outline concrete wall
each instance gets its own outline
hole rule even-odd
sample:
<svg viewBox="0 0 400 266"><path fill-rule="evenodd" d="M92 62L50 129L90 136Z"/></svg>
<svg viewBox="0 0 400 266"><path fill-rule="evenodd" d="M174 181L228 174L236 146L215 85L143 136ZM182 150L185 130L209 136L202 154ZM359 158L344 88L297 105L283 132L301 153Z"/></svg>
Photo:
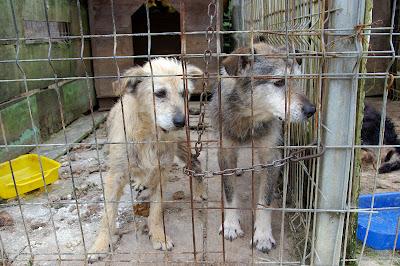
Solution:
<svg viewBox="0 0 400 266"><path fill-rule="evenodd" d="M60 78L67 77L85 77L82 61L78 60L68 60L52 61L54 72L48 61L49 44L46 40L31 42L24 40L19 40L19 60L40 59L44 61L28 62L21 62L22 72L15 62L17 55L17 42L11 38L17 38L10 1L0 1L0 47L0 80L7 80L7 82L0 82L0 111L2 126L1 134L5 136L0 138L0 144L4 144L5 140L9 144L34 144L34 134L35 130L39 141L45 140L53 133L61 129L61 119L59 103L57 96L54 75ZM59 81L58 85L64 112L65 124L70 123L89 109L88 89L95 104L95 97L92 79L88 87L85 79L76 80L72 79L67 81ZM47 0L48 19L52 22L64 22L69 24L70 35L79 37L80 31L78 11L76 1L64 0ZM19 39L25 37L24 21L46 21L44 6L43 0L13 0ZM80 58L81 39L59 41L52 43L50 53L51 59L62 58ZM18 147L7 152L0 148L0 161L11 158L17 155L28 151L30 149ZM81 11L83 28L85 34L89 33L87 6L86 1L81 1ZM22 70L25 74L27 79L44 79L42 80L27 81L26 85L29 91L33 122L33 126L28 110L28 101L24 82L15 80L23 78ZM90 43L87 39L84 46L84 56L90 56ZM88 73L91 75L91 62L86 62Z"/></svg>

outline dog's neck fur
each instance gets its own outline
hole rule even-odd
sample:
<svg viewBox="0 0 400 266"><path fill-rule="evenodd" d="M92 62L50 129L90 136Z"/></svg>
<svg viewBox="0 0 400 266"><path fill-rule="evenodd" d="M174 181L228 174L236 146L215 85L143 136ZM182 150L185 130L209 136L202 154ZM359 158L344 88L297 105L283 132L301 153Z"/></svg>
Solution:
<svg viewBox="0 0 400 266"><path fill-rule="evenodd" d="M256 139L272 134L274 130L281 128L281 123L278 119L272 118L268 120L265 120L260 117L256 115L252 116L247 114L247 112L239 111L240 109L227 108L231 110L224 110L228 113L232 115L228 122L224 124L223 132L229 137L238 141L242 143L246 143L252 139L256 140Z"/></svg>
<svg viewBox="0 0 400 266"><path fill-rule="evenodd" d="M255 112L251 113L251 97L248 91L245 91L244 84L248 82L247 78L243 78L233 83L226 79L227 82L222 81L222 112L221 117L222 125L222 129L224 136L241 143L245 143L268 135L279 135L276 131L280 132L282 124L278 119L272 116L267 116ZM211 105L211 115L214 116L212 120L215 128L218 129L220 120L218 108L218 94L214 92L214 95L216 103ZM255 111L257 108L253 106Z"/></svg>

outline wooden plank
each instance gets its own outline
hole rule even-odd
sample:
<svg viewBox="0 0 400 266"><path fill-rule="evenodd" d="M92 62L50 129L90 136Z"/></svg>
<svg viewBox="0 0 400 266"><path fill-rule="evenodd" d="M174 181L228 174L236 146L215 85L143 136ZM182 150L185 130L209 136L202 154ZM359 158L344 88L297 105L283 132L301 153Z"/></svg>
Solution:
<svg viewBox="0 0 400 266"><path fill-rule="evenodd" d="M110 2L103 0L88 1L90 28L91 34L113 34L113 29ZM201 0L195 0L187 2L187 11L185 14L186 27L185 32L196 31L202 31L206 29L209 23L207 13L208 3ZM114 4L116 27L117 33L132 33L132 28L131 17L134 13L143 3L143 1L137 0L116 0ZM99 56L112 56L114 43L113 38L91 38L92 54L94 57ZM105 60L93 60L94 76L116 75L116 69L115 62L112 58ZM188 53L195 53L202 54L206 48L206 40L203 33L198 35L187 35L187 41ZM95 86L97 97L100 98L114 97L117 95L112 90L111 84L113 80L95 79ZM131 37L118 37L117 42L117 55L134 55L134 49ZM126 69L134 65L134 60L130 59L118 59L118 63L121 73ZM189 62L203 69L204 65L203 58L189 58ZM216 60L212 59L209 68L211 73L217 73ZM180 13L180 9L179 1L175 0L171 2ZM216 39L215 37L211 45L213 53L216 52ZM222 18L222 8L220 17ZM197 88L196 92L200 91ZM220 5L222 7L222 1Z"/></svg>

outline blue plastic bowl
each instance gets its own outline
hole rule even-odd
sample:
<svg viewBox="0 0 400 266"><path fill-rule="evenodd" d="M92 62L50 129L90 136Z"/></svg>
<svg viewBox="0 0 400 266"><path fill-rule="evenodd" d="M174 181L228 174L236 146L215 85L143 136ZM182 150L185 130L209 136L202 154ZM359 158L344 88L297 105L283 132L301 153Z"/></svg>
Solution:
<svg viewBox="0 0 400 266"><path fill-rule="evenodd" d="M371 224L369 230L366 245L376 250L392 250L395 242L397 225L398 219L400 215L400 192L393 192L389 193L383 193L375 194L374 208L399 207L399 209L385 210L375 210L378 212L372 214ZM359 213L358 218L357 237L360 241L364 241L367 229L369 214L367 213ZM359 208L371 208L372 195L368 194L359 196ZM400 249L400 231L396 244L396 249Z"/></svg>

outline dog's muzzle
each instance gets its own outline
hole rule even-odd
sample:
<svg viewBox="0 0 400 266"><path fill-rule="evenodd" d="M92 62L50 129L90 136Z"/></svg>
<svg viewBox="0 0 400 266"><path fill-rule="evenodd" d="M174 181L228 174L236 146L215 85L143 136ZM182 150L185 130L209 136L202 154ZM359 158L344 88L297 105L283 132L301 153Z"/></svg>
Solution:
<svg viewBox="0 0 400 266"><path fill-rule="evenodd" d="M305 117L309 118L314 115L315 111L316 113L316 109L315 105L314 105L310 103L306 104L305 104L302 109L304 116L307 116Z"/></svg>
<svg viewBox="0 0 400 266"><path fill-rule="evenodd" d="M174 115L173 119L173 123L175 127L180 128L184 127L185 125L185 117L182 113L178 113Z"/></svg>

